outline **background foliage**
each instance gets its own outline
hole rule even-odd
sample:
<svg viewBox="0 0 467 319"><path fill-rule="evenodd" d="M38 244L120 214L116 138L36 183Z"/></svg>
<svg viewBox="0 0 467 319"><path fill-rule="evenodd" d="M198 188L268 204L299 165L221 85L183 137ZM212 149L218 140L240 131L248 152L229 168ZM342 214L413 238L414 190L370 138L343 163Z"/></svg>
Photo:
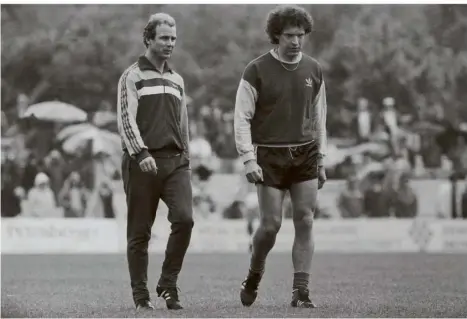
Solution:
<svg viewBox="0 0 467 319"><path fill-rule="evenodd" d="M236 89L244 67L249 61L270 48L264 29L266 16L272 5L2 5L2 46L1 87L2 109L8 112L14 109L18 94L25 93L35 102L57 99L76 105L89 112L95 112L104 102L116 107L117 83L120 75L145 49L142 42L142 31L150 14L164 10L176 19L179 40L172 61L178 72L184 76L188 94L193 100L190 107L192 117L196 118L204 105L219 107L225 114L233 110ZM446 119L453 122L467 119L467 5L305 5L315 19L315 28L304 51L318 59L324 68L328 91L330 135L341 136L348 133L357 98L363 96L369 99L373 108L377 111L385 95L396 98L398 111L426 119L441 109ZM216 134L208 128L207 137L213 140Z"/></svg>

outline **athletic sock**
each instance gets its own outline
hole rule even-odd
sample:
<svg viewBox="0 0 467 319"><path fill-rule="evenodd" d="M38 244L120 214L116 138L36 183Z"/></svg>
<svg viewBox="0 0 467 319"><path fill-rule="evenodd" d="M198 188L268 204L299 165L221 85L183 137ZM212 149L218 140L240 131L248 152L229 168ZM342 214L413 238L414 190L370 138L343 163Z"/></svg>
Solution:
<svg viewBox="0 0 467 319"><path fill-rule="evenodd" d="M295 272L293 278L293 289L303 289L307 290L308 289L309 279L310 275L308 273L304 272Z"/></svg>
<svg viewBox="0 0 467 319"><path fill-rule="evenodd" d="M264 263L261 265L256 265L256 267L254 267L253 263L250 267L249 272L249 276L256 275L262 275L264 272Z"/></svg>
<svg viewBox="0 0 467 319"><path fill-rule="evenodd" d="M252 252L251 257L249 274L261 274L264 272L265 264L265 257L255 252L255 247L253 242Z"/></svg>

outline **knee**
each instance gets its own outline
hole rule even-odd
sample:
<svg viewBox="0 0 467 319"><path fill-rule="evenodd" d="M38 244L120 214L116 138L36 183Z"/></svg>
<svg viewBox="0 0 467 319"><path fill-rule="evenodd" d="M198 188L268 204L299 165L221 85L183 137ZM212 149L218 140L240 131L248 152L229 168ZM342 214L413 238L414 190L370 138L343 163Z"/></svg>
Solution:
<svg viewBox="0 0 467 319"><path fill-rule="evenodd" d="M191 216L183 215L181 215L186 217L179 218L176 220L172 222L172 227L186 231L191 231L194 226L194 221L192 217Z"/></svg>
<svg viewBox="0 0 467 319"><path fill-rule="evenodd" d="M281 220L278 218L266 218L268 219L264 219L261 221L260 228L261 228L263 233L267 236L276 236L280 229L281 225Z"/></svg>
<svg viewBox="0 0 467 319"><path fill-rule="evenodd" d="M147 252L148 245L151 238L151 232L142 231L137 233L131 234L129 234L127 242L127 244L129 252Z"/></svg>
<svg viewBox="0 0 467 319"><path fill-rule="evenodd" d="M313 225L314 220L313 215L311 211L307 212L298 212L298 214L293 214L295 215L293 219L294 226L297 231L305 232L306 233L311 232Z"/></svg>

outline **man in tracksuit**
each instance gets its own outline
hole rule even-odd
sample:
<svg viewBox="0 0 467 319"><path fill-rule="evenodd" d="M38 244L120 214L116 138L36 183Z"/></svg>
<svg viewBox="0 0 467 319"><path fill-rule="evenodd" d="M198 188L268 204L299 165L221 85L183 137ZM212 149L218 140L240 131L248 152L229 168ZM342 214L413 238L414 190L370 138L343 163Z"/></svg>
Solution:
<svg viewBox="0 0 467 319"><path fill-rule="evenodd" d="M175 20L167 14L159 13L151 16L144 32L143 41L147 49L144 55L122 73L118 86L118 125L124 150L122 165L122 173L128 208L127 233L127 254L133 297L137 310L153 310L147 286L148 244L151 237L151 232L160 198L166 203L169 209L168 218L171 224L171 233L168 240L162 271L156 290L159 296L165 298L168 309L181 309L177 291L177 280L190 240L193 226L191 172L188 149L188 120L183 78L172 69L167 62L170 57L176 41L176 33Z"/></svg>

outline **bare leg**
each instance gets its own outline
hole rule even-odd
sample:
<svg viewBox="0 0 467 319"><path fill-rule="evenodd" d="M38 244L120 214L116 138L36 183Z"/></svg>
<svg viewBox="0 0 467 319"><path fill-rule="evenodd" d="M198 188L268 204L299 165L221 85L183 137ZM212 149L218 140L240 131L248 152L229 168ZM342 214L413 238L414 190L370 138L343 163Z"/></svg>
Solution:
<svg viewBox="0 0 467 319"><path fill-rule="evenodd" d="M293 219L295 231L295 235L292 252L292 258L295 275L294 286L298 285L304 288L308 285L308 278L311 271L311 265L314 249L314 243L312 234L313 218L317 202L318 180L316 179L311 180L292 185L290 191L293 208Z"/></svg>
<svg viewBox="0 0 467 319"><path fill-rule="evenodd" d="M251 257L249 274L242 284L242 289L240 295L241 302L245 306L251 306L256 299L259 284L265 268L265 262L268 255L275 243L277 234L281 226L282 218L282 206L285 192L275 188L262 185L257 186L260 212L259 225L253 237L253 244Z"/></svg>
<svg viewBox="0 0 467 319"><path fill-rule="evenodd" d="M259 273L263 272L267 256L275 244L277 234L281 226L282 218L282 205L285 192L276 188L266 186L262 185L258 185L258 194L260 213L260 217L259 226L253 237L253 246L251 258L250 269L252 272Z"/></svg>

